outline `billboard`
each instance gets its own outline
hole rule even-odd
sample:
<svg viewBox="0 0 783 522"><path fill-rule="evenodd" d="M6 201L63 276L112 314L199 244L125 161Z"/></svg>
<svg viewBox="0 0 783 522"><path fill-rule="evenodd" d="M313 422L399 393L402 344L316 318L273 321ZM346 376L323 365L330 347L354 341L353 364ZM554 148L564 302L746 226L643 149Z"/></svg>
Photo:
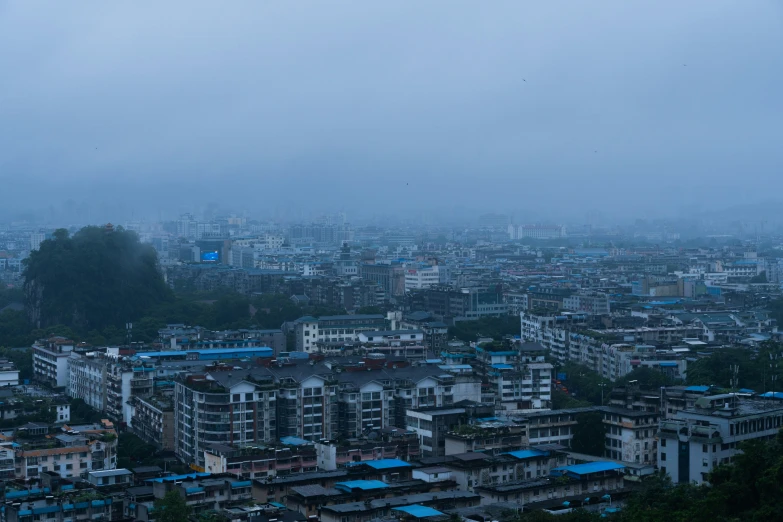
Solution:
<svg viewBox="0 0 783 522"><path fill-rule="evenodd" d="M219 251L207 251L201 252L200 261L206 263L216 263L220 261L220 256Z"/></svg>

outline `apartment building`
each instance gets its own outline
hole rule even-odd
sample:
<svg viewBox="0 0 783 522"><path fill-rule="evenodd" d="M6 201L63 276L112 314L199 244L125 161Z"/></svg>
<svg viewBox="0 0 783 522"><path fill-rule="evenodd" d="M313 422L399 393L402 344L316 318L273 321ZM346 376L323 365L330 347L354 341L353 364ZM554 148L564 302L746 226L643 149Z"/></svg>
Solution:
<svg viewBox="0 0 783 522"><path fill-rule="evenodd" d="M252 376L248 370L211 371L205 375L193 375L175 380L174 400L175 404L175 452L181 460L200 469L204 469L204 451L210 444L255 445L272 442L277 439L277 403L278 389L272 377Z"/></svg>
<svg viewBox="0 0 783 522"><path fill-rule="evenodd" d="M594 411L596 410L591 407L586 408L577 408L526 413L525 417L527 418L529 427L528 436L529 442L531 446L547 444L558 444L563 446L570 447L570 442L573 435L573 431L577 424L577 415Z"/></svg>
<svg viewBox="0 0 783 522"><path fill-rule="evenodd" d="M492 419L493 420L481 420L473 421L469 424L458 425L454 430L445 434L445 455L451 455L475 452L481 452L491 455L496 455L520 450L528 446L528 427L526 421L504 421Z"/></svg>
<svg viewBox="0 0 783 522"><path fill-rule="evenodd" d="M588 497L601 497L606 494L610 495L625 488L624 479L625 466L611 462L592 462L554 468L549 476L536 479L524 480L480 486L475 491L481 495L482 505L494 504L500 502L512 502L521 505L534 504L538 502L550 502L557 500L565 501L570 498L572 503L578 498L581 505L581 499Z"/></svg>
<svg viewBox="0 0 783 522"><path fill-rule="evenodd" d="M75 344L72 340L61 337L52 337L37 341L32 345L33 359L33 380L54 388L63 388L68 386L70 379L68 363L69 356L73 352Z"/></svg>
<svg viewBox="0 0 783 522"><path fill-rule="evenodd" d="M318 469L316 450L312 443L306 444L300 441L283 439L293 445L281 448L269 447L241 447L214 444L204 451L206 473L228 473L243 479L260 479L313 472Z"/></svg>
<svg viewBox="0 0 783 522"><path fill-rule="evenodd" d="M365 462L396 458L407 462L417 460L421 456L419 438L414 432L403 429L393 428L387 428L376 433L376 438L372 439L365 437L358 439L348 439L344 441L328 441L318 442L314 445L317 455L319 470L336 470L360 462Z"/></svg>
<svg viewBox="0 0 783 522"><path fill-rule="evenodd" d="M605 315L610 314L610 303L608 295L600 292L585 292L568 296L563 299L563 309L575 312L583 312L592 315Z"/></svg>
<svg viewBox="0 0 783 522"><path fill-rule="evenodd" d="M99 411L105 411L110 419L131 426L133 414L131 403L133 397L149 397L154 391L154 366L139 360L124 360L118 357L118 350L109 348L107 353L96 352L80 353L72 352L68 359L68 367L69 377L67 393L71 398L81 398L90 406Z"/></svg>
<svg viewBox="0 0 783 522"><path fill-rule="evenodd" d="M686 350L672 348L664 350L656 348L657 344L671 344L695 334L698 329L688 326L626 328L595 330L588 328L584 321L585 317L572 314L562 314L550 316L540 316L522 313L521 318L522 341L541 343L560 363L571 361L582 365L613 381L623 377L638 367L650 367L675 378L682 378L687 368Z"/></svg>
<svg viewBox="0 0 783 522"><path fill-rule="evenodd" d="M422 455L426 457L441 457L446 455L446 441L449 434L454 432L462 425L468 425L470 419L476 416L483 417L492 415L494 410L492 406L473 403L462 407L419 408L406 410L406 417L405 422L407 430L416 433L419 438Z"/></svg>
<svg viewBox="0 0 783 522"><path fill-rule="evenodd" d="M420 311L416 311L406 315L400 319L398 328L405 329L419 330L423 332L423 344L428 349L429 353L434 355L439 353L446 348L448 340L448 326L443 322L436 319L431 313Z"/></svg>
<svg viewBox="0 0 783 522"><path fill-rule="evenodd" d="M383 291L387 300L397 299L405 294L405 277L404 268L398 264L376 264L363 264L359 266L359 274L362 279L373 282L379 286Z"/></svg>
<svg viewBox="0 0 783 522"><path fill-rule="evenodd" d="M296 350L311 353L319 351L318 345L325 343L357 342L362 332L386 330L388 324L386 318L382 315L344 315L342 316L324 316L319 318L309 317L302 317L294 322L294 328L296 339Z"/></svg>
<svg viewBox="0 0 783 522"><path fill-rule="evenodd" d="M338 416L337 387L334 377L310 374L300 380L286 372L278 372L277 384L278 392L276 404L277 408L277 433L279 437L297 437L310 441L337 436L338 428Z"/></svg>
<svg viewBox="0 0 783 522"><path fill-rule="evenodd" d="M721 464L730 463L741 451L740 446L742 442L757 439L763 440L776 438L783 425L783 405L758 399L745 399L732 394L706 395L697 399L693 408L678 411L660 423L659 440L657 451L658 468L669 475L674 483L707 483L709 473Z"/></svg>
<svg viewBox="0 0 783 522"><path fill-rule="evenodd" d="M135 397L131 399L131 408L133 412L131 422L132 431L143 440L165 451L175 451L175 434L174 405L171 397L158 395L145 398Z"/></svg>
<svg viewBox="0 0 783 522"><path fill-rule="evenodd" d="M545 348L535 343L525 343L526 348L524 350L514 345L506 345L494 343L488 343L475 348L477 356L475 360L477 368L495 394L495 404L499 409L509 412L525 410L548 408L551 402L552 376L553 365L544 361Z"/></svg>
<svg viewBox="0 0 783 522"><path fill-rule="evenodd" d="M67 395L71 397L83 399L87 405L99 411L106 411L106 372L107 360L94 354L83 354L71 352L67 360L69 376Z"/></svg>
<svg viewBox="0 0 783 522"><path fill-rule="evenodd" d="M91 439L80 434L76 435L62 434L54 438L60 446L54 447L24 447L15 449L15 456L17 464L16 473L16 478L25 479L36 479L46 472L54 472L64 478L73 477L86 477L88 471L110 469L116 468L116 433L113 440L97 438Z"/></svg>
<svg viewBox="0 0 783 522"><path fill-rule="evenodd" d="M655 465L657 457L657 434L659 415L658 411L642 411L619 408L603 407L599 409L603 417L603 422L606 427L604 456L610 459L630 463Z"/></svg>
<svg viewBox="0 0 783 522"><path fill-rule="evenodd" d="M405 291L427 288L431 286L443 283L448 283L447 276L447 269L437 265L431 266L407 267L404 272L405 276Z"/></svg>
<svg viewBox="0 0 783 522"><path fill-rule="evenodd" d="M424 345L424 332L421 330L392 330L388 331L381 331L363 332L358 335L358 342L363 346L366 351L376 353L382 353L388 357L401 358L408 361L422 360L426 358L426 348Z"/></svg>

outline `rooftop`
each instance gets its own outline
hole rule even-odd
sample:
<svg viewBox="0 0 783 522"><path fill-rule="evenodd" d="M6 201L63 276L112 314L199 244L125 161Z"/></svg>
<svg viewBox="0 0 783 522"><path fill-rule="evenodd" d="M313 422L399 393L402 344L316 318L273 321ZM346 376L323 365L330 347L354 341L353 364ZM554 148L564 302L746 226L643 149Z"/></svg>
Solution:
<svg viewBox="0 0 783 522"><path fill-rule="evenodd" d="M558 471L562 474L572 474L580 476L601 472L624 469L626 466L613 462L593 462L555 468L552 470L553 474Z"/></svg>
<svg viewBox="0 0 783 522"><path fill-rule="evenodd" d="M403 507L393 508L393 510L397 511L401 511L406 513L416 518L423 518L441 516L446 516L441 512L436 510L430 507L417 504L416 505L404 506Z"/></svg>

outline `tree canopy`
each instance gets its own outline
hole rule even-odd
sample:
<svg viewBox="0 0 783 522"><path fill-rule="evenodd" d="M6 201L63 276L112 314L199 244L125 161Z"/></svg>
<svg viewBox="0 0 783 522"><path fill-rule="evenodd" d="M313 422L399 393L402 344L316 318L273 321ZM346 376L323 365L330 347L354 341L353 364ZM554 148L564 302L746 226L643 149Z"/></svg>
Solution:
<svg viewBox="0 0 783 522"><path fill-rule="evenodd" d="M598 456L604 456L604 448L606 428L603 423L602 414L598 412L588 412L579 414L576 418L577 422L575 426L571 443L571 447L575 452Z"/></svg>
<svg viewBox="0 0 783 522"><path fill-rule="evenodd" d="M154 501L154 516L156 522L188 522L192 509L186 502L177 490L171 490L161 499Z"/></svg>
<svg viewBox="0 0 783 522"><path fill-rule="evenodd" d="M472 342L476 341L478 337L487 337L495 339L500 339L506 335L519 335L520 331L520 321L518 316L509 315L498 317L484 317L477 320L467 321L459 321L453 326L449 328L449 336L454 337L466 342Z"/></svg>
<svg viewBox="0 0 783 522"><path fill-rule="evenodd" d="M172 295L159 270L156 251L150 246L142 244L136 234L122 229L108 230L102 227L85 227L71 237L65 229L56 230L52 239L42 242L39 250L32 252L24 264L26 310L34 326L38 328L61 324L81 331L102 330L110 326L120 327L128 321L141 318L155 304L171 299Z"/></svg>

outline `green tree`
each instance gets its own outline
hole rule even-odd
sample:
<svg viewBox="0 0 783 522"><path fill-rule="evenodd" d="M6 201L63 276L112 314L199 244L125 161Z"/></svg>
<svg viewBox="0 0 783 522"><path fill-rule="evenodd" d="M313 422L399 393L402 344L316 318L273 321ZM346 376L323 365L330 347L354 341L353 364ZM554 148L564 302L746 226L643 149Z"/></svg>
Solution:
<svg viewBox="0 0 783 522"><path fill-rule="evenodd" d="M161 499L154 501L154 517L156 522L188 522L192 509L191 507L187 505L185 499L181 496L177 490L171 490Z"/></svg>
<svg viewBox="0 0 783 522"><path fill-rule="evenodd" d="M156 458L157 448L141 439L133 433L125 432L120 436L118 444L118 467L128 468L132 468L142 464L146 465L156 463Z"/></svg>
<svg viewBox="0 0 783 522"><path fill-rule="evenodd" d="M641 367L634 370L615 382L615 386L624 386L633 381L637 381L635 384L643 388L652 388L657 389L663 386L668 386L674 384L673 380L663 373L648 367Z"/></svg>
<svg viewBox="0 0 783 522"><path fill-rule="evenodd" d="M600 405L602 401L602 395L606 400L606 394L611 390L612 384L609 380L602 378L599 374L580 365L570 362L563 365L558 371L558 373L565 373L567 377L565 383L570 393L577 399L582 401L586 401L594 405Z"/></svg>
<svg viewBox="0 0 783 522"><path fill-rule="evenodd" d="M23 380L26 379L32 379L32 350L28 348L16 349L0 348L0 356L13 362L19 371L19 378Z"/></svg>
<svg viewBox="0 0 783 522"><path fill-rule="evenodd" d="M24 312L19 310L6 310L0 313L0 346L11 347L28 347L35 341L35 337L32 326Z"/></svg>
<svg viewBox="0 0 783 522"><path fill-rule="evenodd" d="M71 400L70 409L71 424L82 424L95 423L100 421L102 416L99 412L92 408L81 398Z"/></svg>
<svg viewBox="0 0 783 522"><path fill-rule="evenodd" d="M563 409L577 408L588 407L592 405L591 403L573 398L563 391L554 389L552 392L552 409L556 410Z"/></svg>
<svg viewBox="0 0 783 522"><path fill-rule="evenodd" d="M34 326L43 328L61 323L83 333L92 330L100 331L110 326L121 328L127 321L141 319L154 304L171 299L172 295L159 270L156 251L149 245L141 244L136 234L119 228L111 232L102 227L85 227L71 237L62 229L55 232L52 239L46 241L24 261L24 266L26 310Z"/></svg>
<svg viewBox="0 0 783 522"><path fill-rule="evenodd" d="M449 336L454 337L465 342L474 342L480 337L487 337L495 339L500 339L507 335L519 335L520 329L519 317L515 316L503 316L501 317L487 317L472 321L459 321L453 326L449 328Z"/></svg>
<svg viewBox="0 0 783 522"><path fill-rule="evenodd" d="M575 426L571 443L571 448L576 452L597 456L603 456L604 452L606 428L603 422L602 414L598 412L587 412L576 415L577 426Z"/></svg>

